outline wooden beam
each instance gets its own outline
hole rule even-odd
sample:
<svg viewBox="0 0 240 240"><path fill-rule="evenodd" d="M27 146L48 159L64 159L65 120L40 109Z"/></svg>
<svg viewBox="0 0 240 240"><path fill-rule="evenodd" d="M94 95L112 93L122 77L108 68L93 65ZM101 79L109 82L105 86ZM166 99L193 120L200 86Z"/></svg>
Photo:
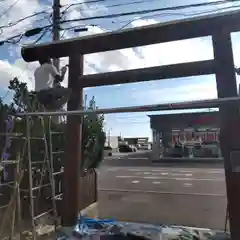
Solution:
<svg viewBox="0 0 240 240"><path fill-rule="evenodd" d="M222 155L224 159L226 182L228 202L229 217L231 237L232 240L240 240L240 227L239 229L240 218L240 164L239 160L240 156L240 131L239 124L240 120L239 111L239 104L234 103L223 105L219 109L220 121L220 144ZM214 34L213 37L214 56L216 61L216 76L218 95L219 98L236 97L237 93L236 76L234 68L234 64L230 32L229 33L222 30Z"/></svg>
<svg viewBox="0 0 240 240"><path fill-rule="evenodd" d="M67 40L62 40L58 42L27 46L22 49L22 55L25 61L29 62L38 60L40 54L46 55L52 58L56 58L65 57L75 53L86 54L120 49L141 46L152 44L186 39L206 36L210 35L214 32L223 28L227 31L231 32L234 31L240 31L240 10L226 13L221 13L205 16L177 21L156 24L132 29L106 33L90 36L81 37Z"/></svg>
<svg viewBox="0 0 240 240"><path fill-rule="evenodd" d="M167 79L173 78L195 76L200 75L215 74L214 60L206 60L208 61L203 61L187 63L176 64L156 67L144 68L137 69L124 71L110 72L97 74L85 75L81 76L79 82L81 85L81 87L94 87L99 86L120 84L154 80Z"/></svg>
<svg viewBox="0 0 240 240"><path fill-rule="evenodd" d="M80 175L81 157L82 123L81 125L82 116L72 115L73 116L68 116L67 121L66 146L66 153L64 167L64 176L63 199L63 206L62 225L66 227L75 225L77 221L78 214L79 196L79 185ZM69 80L68 87L72 89L72 94L71 98L68 103L68 111L74 110L78 110L83 104L83 89L79 89L79 86L76 80L83 72L83 56L78 54L70 56L69 61Z"/></svg>

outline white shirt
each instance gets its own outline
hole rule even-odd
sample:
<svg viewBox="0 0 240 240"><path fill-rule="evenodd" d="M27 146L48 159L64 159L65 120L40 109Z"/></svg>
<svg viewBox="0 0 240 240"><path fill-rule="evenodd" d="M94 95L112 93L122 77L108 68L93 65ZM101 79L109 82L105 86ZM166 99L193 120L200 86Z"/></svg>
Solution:
<svg viewBox="0 0 240 240"><path fill-rule="evenodd" d="M53 87L54 80L57 74L58 76L59 74L57 70L53 65L48 63L44 63L44 64L40 66L36 69L34 73L35 81L35 91L39 91L44 89L48 89Z"/></svg>

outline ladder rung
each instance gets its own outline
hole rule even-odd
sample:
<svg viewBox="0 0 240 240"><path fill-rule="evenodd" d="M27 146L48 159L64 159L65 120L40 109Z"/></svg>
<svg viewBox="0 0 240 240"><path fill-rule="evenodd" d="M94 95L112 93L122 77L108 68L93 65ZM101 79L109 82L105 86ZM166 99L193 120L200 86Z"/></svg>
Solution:
<svg viewBox="0 0 240 240"><path fill-rule="evenodd" d="M31 140L44 140L44 138L42 137L30 137ZM25 137L24 138L25 140Z"/></svg>
<svg viewBox="0 0 240 240"><path fill-rule="evenodd" d="M52 185L49 183L47 184L46 184L38 186L32 188L33 192L35 190L39 190L38 189L50 186Z"/></svg>
<svg viewBox="0 0 240 240"><path fill-rule="evenodd" d="M18 134L20 135L18 135L6 134L2 136L8 136L13 139L16 139L21 138L21 140L26 140L27 138L22 135ZM31 140L44 140L44 138L42 137L30 137Z"/></svg>
<svg viewBox="0 0 240 240"><path fill-rule="evenodd" d="M64 151L56 151L52 152L52 154L62 154L66 152Z"/></svg>
<svg viewBox="0 0 240 240"><path fill-rule="evenodd" d="M53 174L54 176L62 174L64 171L60 171L58 172L54 172Z"/></svg>
<svg viewBox="0 0 240 240"><path fill-rule="evenodd" d="M1 162L5 165L8 165L15 164L19 163L19 161L13 160L4 160Z"/></svg>
<svg viewBox="0 0 240 240"><path fill-rule="evenodd" d="M33 219L36 220L48 214L54 210L52 209L49 210L49 211L42 213L34 217Z"/></svg>
<svg viewBox="0 0 240 240"><path fill-rule="evenodd" d="M51 132L52 135L63 134L65 132Z"/></svg>
<svg viewBox="0 0 240 240"><path fill-rule="evenodd" d="M53 198L56 199L60 199L60 196L61 198L63 194L62 193L57 195Z"/></svg>
<svg viewBox="0 0 240 240"><path fill-rule="evenodd" d="M0 210L1 209L8 207L8 205L2 205L4 206L0 206Z"/></svg>
<svg viewBox="0 0 240 240"><path fill-rule="evenodd" d="M4 186L8 186L9 185L14 184L14 181L10 181L12 182L2 183L0 183L0 187Z"/></svg>
<svg viewBox="0 0 240 240"><path fill-rule="evenodd" d="M32 162L32 165L35 165L47 163L47 161L35 161L37 162Z"/></svg>
<svg viewBox="0 0 240 240"><path fill-rule="evenodd" d="M0 133L0 136L5 136L16 137L23 136L23 134L21 133Z"/></svg>

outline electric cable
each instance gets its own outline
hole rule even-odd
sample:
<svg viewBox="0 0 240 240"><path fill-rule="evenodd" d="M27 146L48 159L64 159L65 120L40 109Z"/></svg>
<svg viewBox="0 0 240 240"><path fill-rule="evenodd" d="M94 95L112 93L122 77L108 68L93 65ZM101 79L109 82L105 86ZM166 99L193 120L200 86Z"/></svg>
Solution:
<svg viewBox="0 0 240 240"><path fill-rule="evenodd" d="M9 13L12 9L20 0L16 0L13 4L0 15L0 19L5 15Z"/></svg>
<svg viewBox="0 0 240 240"><path fill-rule="evenodd" d="M142 16L131 20L127 20L116 22L111 22L114 23L118 23L116 24L122 23L126 23L121 27L116 30L121 30L128 26L129 25L133 22L139 20L149 18L161 17L166 16L177 16L188 17L201 16L203 14L215 13L220 11L223 10L228 10L228 9L232 10L236 8L239 8L240 6L235 4L235 5L227 7L223 7L223 8L206 11L195 12L191 13L160 13L148 15L146 16Z"/></svg>
<svg viewBox="0 0 240 240"><path fill-rule="evenodd" d="M152 9L144 10L129 12L112 14L99 16L92 17L72 20L77 21L79 20L83 21L96 19L111 18L122 16L134 15L139 14L144 14L150 12L162 11L177 10L187 9L191 8L207 6L213 6L217 5L226 4L232 2L231 0L220 0L218 1L210 2L206 2L193 4L183 5L168 7ZM148 1L146 0L141 0L137 1L128 3L123 3L107 6L106 5L107 8L112 7L117 7L127 5L134 4L138 3L142 1ZM72 6L78 5L84 3L77 3L69 6L68 9ZM98 2L104 1L106 0L98 0ZM66 20L66 22L71 21L71 20ZM66 9L63 11L65 12L68 10Z"/></svg>
<svg viewBox="0 0 240 240"><path fill-rule="evenodd" d="M135 14L142 14L151 13L157 11L159 11L159 9L154 9L152 10L145 10L133 12L121 13L108 15L91 17L87 18L76 19L70 20L65 20L61 21L61 23L72 22L88 20L92 19L107 18L113 18L117 16L123 16ZM19 34L11 37L1 42L0 41L0 45L2 45L5 43L3 42L17 44L23 37L26 33L24 34ZM232 9L238 7L240 7L239 5L235 6L232 6L220 8L214 10L206 11L199 12L198 14L204 14L208 12L214 12L228 9ZM190 13L186 14L178 13L168 13L173 15L190 16L194 16L198 15L196 13L192 14ZM48 25L43 27L30 30L27 31L27 32L36 30L43 30L52 26L52 24L50 24ZM67 28L63 28L60 30L69 30L75 28L71 26L71 27ZM186 5L182 6L178 6L174 8L182 8L182 7L186 8ZM132 20L131 19L129 23L129 20L127 24L128 26L129 24L136 19ZM16 38L18 38L19 36L19 40L15 41L13 40ZM145 18L150 16L144 16L140 18ZM127 26L126 25L120 28L121 29ZM41 32L36 31L38 32L33 35L35 35ZM160 8L160 10L161 12L163 8ZM154 15L150 15L153 16L157 16L156 14ZM95 26L97 25L93 25L91 26Z"/></svg>

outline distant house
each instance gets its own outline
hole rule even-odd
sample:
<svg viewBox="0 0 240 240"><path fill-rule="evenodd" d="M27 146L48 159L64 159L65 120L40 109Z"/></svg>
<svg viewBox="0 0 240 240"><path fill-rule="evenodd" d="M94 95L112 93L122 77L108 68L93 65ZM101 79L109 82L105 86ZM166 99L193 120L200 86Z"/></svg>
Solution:
<svg viewBox="0 0 240 240"><path fill-rule="evenodd" d="M133 137L131 138L123 138L123 141L128 143L130 145L143 145L148 144L149 138L147 137Z"/></svg>
<svg viewBox="0 0 240 240"><path fill-rule="evenodd" d="M118 137L119 136L107 136L106 139L105 143L105 147L111 147L113 151L117 151L118 149L119 142Z"/></svg>

